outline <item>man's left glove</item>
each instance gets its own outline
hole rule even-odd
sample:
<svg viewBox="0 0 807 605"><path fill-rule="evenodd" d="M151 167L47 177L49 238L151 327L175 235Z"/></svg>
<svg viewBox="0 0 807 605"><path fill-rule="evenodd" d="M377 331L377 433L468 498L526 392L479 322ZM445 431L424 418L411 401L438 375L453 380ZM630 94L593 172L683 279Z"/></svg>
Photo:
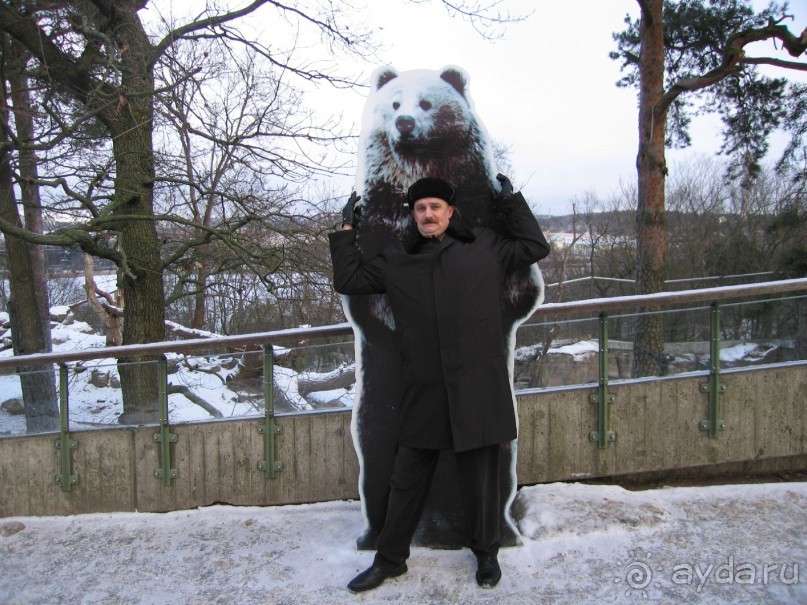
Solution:
<svg viewBox="0 0 807 605"><path fill-rule="evenodd" d="M355 226L358 221L359 213L358 203L361 198L354 190L350 196L342 211L342 226L347 225Z"/></svg>
<svg viewBox="0 0 807 605"><path fill-rule="evenodd" d="M501 183L501 191L497 197L501 199L505 199L509 197L513 194L513 187L511 182L508 177L500 173L495 178Z"/></svg>

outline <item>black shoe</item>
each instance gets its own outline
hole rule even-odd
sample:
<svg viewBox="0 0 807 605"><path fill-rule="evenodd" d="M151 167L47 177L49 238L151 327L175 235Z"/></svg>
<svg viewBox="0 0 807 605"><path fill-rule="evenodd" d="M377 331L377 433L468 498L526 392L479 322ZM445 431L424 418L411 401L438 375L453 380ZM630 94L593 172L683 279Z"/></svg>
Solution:
<svg viewBox="0 0 807 605"><path fill-rule="evenodd" d="M500 567L497 560L497 556L495 555L482 555L478 557L478 569L476 573L476 580L479 586L487 588L491 588L497 585L502 575Z"/></svg>
<svg viewBox="0 0 807 605"><path fill-rule="evenodd" d="M375 563L369 568L355 577L347 586L352 592L359 592L373 589L381 585L386 579L399 576L407 572L408 568L405 562L397 566L390 568L381 567L375 564Z"/></svg>

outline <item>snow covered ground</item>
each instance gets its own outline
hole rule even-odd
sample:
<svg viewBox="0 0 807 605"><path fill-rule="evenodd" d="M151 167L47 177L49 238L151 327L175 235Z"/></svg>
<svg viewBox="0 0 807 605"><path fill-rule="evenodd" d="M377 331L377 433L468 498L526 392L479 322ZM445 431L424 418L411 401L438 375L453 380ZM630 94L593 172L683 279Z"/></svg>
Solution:
<svg viewBox="0 0 807 605"><path fill-rule="evenodd" d="M155 604L187 605L272 603L287 605L351 603L452 604L572 604L599 603L806 604L807 597L807 483L671 488L634 492L617 487L574 484L548 484L521 489L514 510L524 545L503 550L500 555L504 576L495 589L481 589L474 583L475 560L467 550L413 549L409 572L367 593L353 595L344 585L371 562L372 553L356 551L353 543L362 525L359 503L353 501L265 508L219 506L164 514L140 513L97 514L66 517L0 519L0 603L6 605L67 604Z"/></svg>

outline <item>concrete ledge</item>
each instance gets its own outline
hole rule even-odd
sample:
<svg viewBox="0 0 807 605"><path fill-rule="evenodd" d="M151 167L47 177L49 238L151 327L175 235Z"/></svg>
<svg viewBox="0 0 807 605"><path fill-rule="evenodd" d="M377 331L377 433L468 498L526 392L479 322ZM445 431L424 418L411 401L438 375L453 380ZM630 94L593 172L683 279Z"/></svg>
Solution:
<svg viewBox="0 0 807 605"><path fill-rule="evenodd" d="M54 479L60 470L54 434L0 438L0 516L62 515L95 512L180 510L213 504L266 505L357 499L358 463L350 435L350 410L282 416L275 419L283 432L276 437L277 457L284 467L273 480L257 469L257 463L264 458L260 419L225 421L171 426L179 439L172 447L172 466L179 474L170 486L163 486L153 473L160 467L158 443L153 442L157 427L99 429L72 433L79 446L73 453L73 470L80 482L69 492L62 491ZM707 416L708 396L700 391L703 375L613 384L609 390L617 399L611 406L611 427L617 439L602 451L589 438L589 432L597 430L597 406L588 402L592 387L530 392L519 397L518 484L685 471L701 473L734 465L749 472L802 463L807 455L807 422L804 399L807 388L807 364L792 364L720 374L727 389L720 402L726 429L711 440L698 426Z"/></svg>

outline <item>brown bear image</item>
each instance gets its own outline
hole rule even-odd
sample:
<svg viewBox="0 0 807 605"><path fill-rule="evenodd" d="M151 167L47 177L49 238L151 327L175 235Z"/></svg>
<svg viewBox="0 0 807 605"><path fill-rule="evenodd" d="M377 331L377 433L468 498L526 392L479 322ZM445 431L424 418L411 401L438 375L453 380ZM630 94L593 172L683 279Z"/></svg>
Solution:
<svg viewBox="0 0 807 605"><path fill-rule="evenodd" d="M501 231L491 202L500 189L490 140L472 105L468 92L468 75L458 67L400 72L385 66L373 74L359 141L359 161L356 188L361 197L356 242L365 261L375 257L392 238L404 238L412 225L406 199L407 188L419 178L430 176L446 179L455 186L458 211L469 226L481 226ZM401 390L401 364L392 317L386 295L345 296L345 310L356 335L357 382L352 424L353 437L360 464L359 488L366 527L357 541L358 548L373 549L384 520L396 447L397 407ZM465 545L466 534L453 453L448 451L442 454L428 502L413 543L422 546L457 548ZM543 282L536 264L531 269L510 275L503 306L504 340L512 379L515 329L543 301ZM503 445L501 470L502 546L518 543L518 535L508 513L516 490L515 470L516 448L514 442Z"/></svg>

